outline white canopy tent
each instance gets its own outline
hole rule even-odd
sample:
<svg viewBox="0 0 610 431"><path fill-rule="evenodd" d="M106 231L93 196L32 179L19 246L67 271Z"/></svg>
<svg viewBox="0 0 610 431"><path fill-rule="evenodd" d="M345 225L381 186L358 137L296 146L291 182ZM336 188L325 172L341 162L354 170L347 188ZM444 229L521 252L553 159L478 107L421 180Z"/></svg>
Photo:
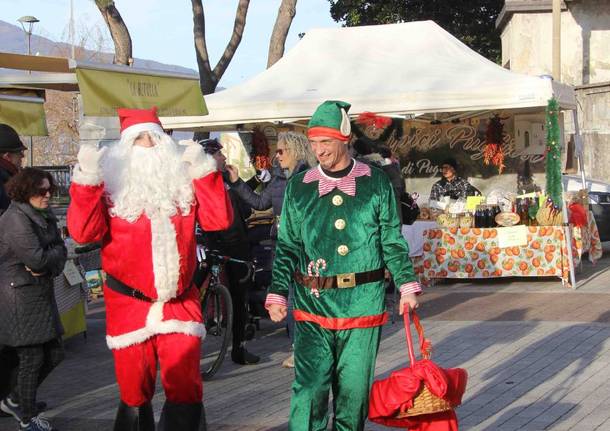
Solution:
<svg viewBox="0 0 610 431"><path fill-rule="evenodd" d="M479 55L432 21L422 21L398 24L310 30L300 42L272 67L244 83L206 97L209 116L182 118L165 118L164 126L173 129L227 129L228 125L268 122L291 122L307 119L322 100L339 99L352 103L351 116L367 111L393 116L482 111L499 109L545 107L552 96L556 97L563 109L575 109L576 103L573 88L544 77L530 76L509 71Z"/></svg>
<svg viewBox="0 0 610 431"><path fill-rule="evenodd" d="M322 101L336 99L347 101L353 105L348 113L352 116L368 111L387 116L436 118L440 119L465 118L496 110L544 110L552 97L556 98L561 108L574 111L577 153L581 156L581 145L576 114L576 99L573 87L554 81L549 77L536 77L513 72L503 68L479 55L431 20L398 24L310 30L300 42L272 67L244 83L205 97L209 115L200 117L180 118L164 118L164 126L173 129L223 130L234 129L239 125L252 125L258 123L292 123L308 119ZM576 287L571 250L568 246L572 288ZM570 231L566 225L565 229L567 241L571 243ZM567 213L564 206L564 220L567 224Z"/></svg>

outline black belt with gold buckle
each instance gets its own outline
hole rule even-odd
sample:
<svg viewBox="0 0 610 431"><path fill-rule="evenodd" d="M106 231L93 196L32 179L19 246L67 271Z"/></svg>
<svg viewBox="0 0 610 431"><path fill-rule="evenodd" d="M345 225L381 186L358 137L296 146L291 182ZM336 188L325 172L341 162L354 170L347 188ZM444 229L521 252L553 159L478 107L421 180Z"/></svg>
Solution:
<svg viewBox="0 0 610 431"><path fill-rule="evenodd" d="M382 268L374 270L357 273L345 273L327 277L321 276L309 276L303 275L300 271L295 272L295 281L309 288L323 289L344 288L352 288L358 285L384 280L385 270Z"/></svg>

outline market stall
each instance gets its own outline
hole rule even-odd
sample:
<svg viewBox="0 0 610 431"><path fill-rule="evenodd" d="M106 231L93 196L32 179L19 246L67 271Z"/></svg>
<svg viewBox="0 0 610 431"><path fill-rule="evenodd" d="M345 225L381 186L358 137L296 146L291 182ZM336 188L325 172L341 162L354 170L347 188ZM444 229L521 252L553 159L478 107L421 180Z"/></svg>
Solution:
<svg viewBox="0 0 610 431"><path fill-rule="evenodd" d="M175 129L204 130L243 130L258 125L263 128L280 128L293 127L300 130L317 105L326 98L351 102L350 116L355 140L361 139L374 146L382 144L390 148L401 167L408 191L417 191L422 197L418 204L427 204L430 189L438 177L443 158L455 156L464 176L486 197L493 195L514 200L518 196L533 193L537 200L542 194L541 206L547 206L546 196L550 195L554 220L530 235L535 236L545 231L544 238L571 243L580 234L567 226L569 215L562 210L561 171L555 170L553 194L548 192L546 164L548 142L545 109L550 100L558 102L554 112L561 132L571 110L576 134L555 137L553 159L556 166L572 163L581 156L581 145L575 113L576 101L573 88L545 76L530 76L510 71L480 56L432 21L348 28L309 30L301 41L272 67L246 82L205 98L211 114L204 117L184 119L166 118L164 125ZM430 215L430 208L424 208L429 216L402 231L413 249L412 256L426 256L424 244L432 239L423 234L436 220L437 214ZM572 248L554 243L553 268L565 276L565 267L557 268L558 262L570 268L568 272L573 276ZM359 122L360 117L370 112L386 118L382 127L366 125ZM488 266L480 270L480 276L494 274L505 269ZM301 67L308 58L317 59L306 68ZM573 252L578 258L584 249L577 247ZM435 250L443 245L434 243L428 245ZM584 236L594 237L596 233L587 231ZM459 262L463 269L472 262ZM529 274L541 275L537 268ZM450 269L439 267L438 274ZM564 248L568 257L559 255ZM497 201L482 202L493 206ZM470 273L457 271L461 277ZM550 265L544 272L550 276ZM450 212L447 205L441 211Z"/></svg>

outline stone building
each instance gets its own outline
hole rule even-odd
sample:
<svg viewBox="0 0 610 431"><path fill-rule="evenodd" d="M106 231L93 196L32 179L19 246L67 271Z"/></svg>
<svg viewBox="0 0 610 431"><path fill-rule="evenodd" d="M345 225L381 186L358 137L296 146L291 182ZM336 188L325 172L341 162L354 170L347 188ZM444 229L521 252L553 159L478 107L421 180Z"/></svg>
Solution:
<svg viewBox="0 0 610 431"><path fill-rule="evenodd" d="M583 139L585 168L588 177L610 182L610 98L610 0L563 0L561 7L561 81L574 86L577 94L580 131ZM535 75L552 75L552 0L506 0L503 8L496 21L496 26L501 33L502 51L502 65L510 70ZM569 115L565 122L565 129L567 137L574 132L572 120ZM573 148L568 148L568 154L573 154ZM568 169L572 163L568 159Z"/></svg>

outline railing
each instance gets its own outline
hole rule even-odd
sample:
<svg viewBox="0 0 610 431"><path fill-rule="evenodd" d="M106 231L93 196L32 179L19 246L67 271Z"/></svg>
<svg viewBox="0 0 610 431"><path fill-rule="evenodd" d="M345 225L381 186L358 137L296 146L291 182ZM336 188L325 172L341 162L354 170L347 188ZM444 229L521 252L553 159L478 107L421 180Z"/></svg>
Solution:
<svg viewBox="0 0 610 431"><path fill-rule="evenodd" d="M57 205L67 205L69 201L69 190L72 174L72 166L36 166L36 168L41 169L51 174L54 180L56 186L56 190L51 198L53 203Z"/></svg>

